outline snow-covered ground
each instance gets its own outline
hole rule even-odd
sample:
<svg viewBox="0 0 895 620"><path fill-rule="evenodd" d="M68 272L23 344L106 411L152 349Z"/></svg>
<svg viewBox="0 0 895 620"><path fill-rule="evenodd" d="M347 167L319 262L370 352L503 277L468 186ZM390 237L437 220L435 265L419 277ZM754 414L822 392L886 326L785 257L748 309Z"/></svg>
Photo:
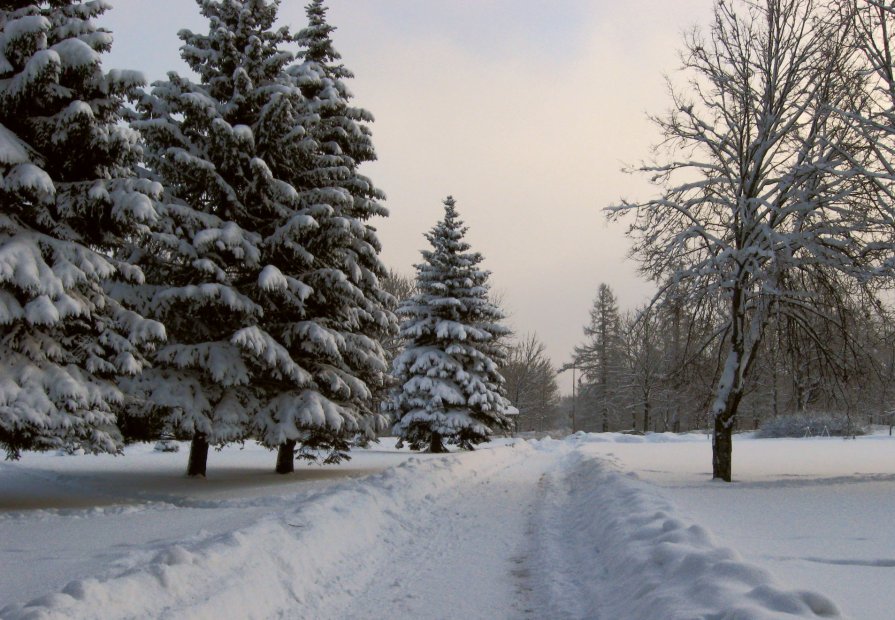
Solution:
<svg viewBox="0 0 895 620"><path fill-rule="evenodd" d="M734 484L714 483L706 472L711 458L710 441L686 435L683 442L668 434L638 438L642 443L596 443L599 436L592 435L586 453L611 458L620 467L655 485L675 506L679 515L697 521L727 546L733 547L747 560L765 568L790 586L822 591L837 603L845 616L858 620L895 619L895 528L891 527L895 506L895 439L885 431L848 441L838 438L785 439L757 439L738 435L734 441Z"/></svg>
<svg viewBox="0 0 895 620"><path fill-rule="evenodd" d="M132 446L124 458L26 454L19 463L0 463L0 618L602 618L607 619L841 617L873 620L893 617L895 566L895 440L882 434L858 439L762 440L739 436L734 447L734 484L713 483L707 474L710 442L700 435L636 437L608 434L539 441L503 440L472 453L438 456L396 451L392 440L356 453L351 462L337 466L302 465L292 476L273 475L274 454L254 445L211 453L207 481L183 478L185 453L155 453L150 446Z"/></svg>

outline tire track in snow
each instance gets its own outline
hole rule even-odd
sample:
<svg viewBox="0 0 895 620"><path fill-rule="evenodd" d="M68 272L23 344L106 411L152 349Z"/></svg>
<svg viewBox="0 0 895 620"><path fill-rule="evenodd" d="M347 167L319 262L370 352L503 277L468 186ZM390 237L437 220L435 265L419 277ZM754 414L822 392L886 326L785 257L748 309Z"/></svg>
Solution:
<svg viewBox="0 0 895 620"><path fill-rule="evenodd" d="M551 467L543 473L537 483L537 501L530 520L528 541L530 548L527 558L527 590L530 601L530 617L560 620L597 619L602 617L600 610L600 598L595 584L605 573L597 543L581 535L587 526L581 519L600 518L597 514L588 515L573 509L571 496L576 491L568 475L569 456L565 455L554 461Z"/></svg>

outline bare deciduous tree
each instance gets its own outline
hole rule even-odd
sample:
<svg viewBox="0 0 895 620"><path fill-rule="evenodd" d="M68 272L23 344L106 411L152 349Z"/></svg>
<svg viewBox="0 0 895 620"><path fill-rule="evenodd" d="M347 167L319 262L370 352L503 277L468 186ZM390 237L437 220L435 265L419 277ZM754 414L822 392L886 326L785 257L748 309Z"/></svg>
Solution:
<svg viewBox="0 0 895 620"><path fill-rule="evenodd" d="M863 278L874 270L878 247L861 209L852 167L860 139L834 110L851 105L854 88L850 49L843 41L841 23L815 0L717 0L712 24L705 33L695 28L686 38L682 57L689 79L687 90L671 89L673 108L667 115L653 119L665 135L658 161L639 167L659 186L660 196L641 202L624 202L609 208L609 217L634 216L629 231L643 272L662 284L655 303L682 303L686 308L714 297L722 303L720 374L710 412L713 420L713 477L731 481L732 433L739 404L770 318L783 313L810 338L816 338L812 318L836 321L837 311L818 297L817 290L835 290L841 282Z"/></svg>
<svg viewBox="0 0 895 620"><path fill-rule="evenodd" d="M626 390L630 395L630 400L633 428L638 429L637 416L641 415L641 428L645 432L650 429L653 410L665 383L666 370L661 340L658 338L659 318L653 308L648 307L635 314L625 316L623 321L624 327L623 332L626 369L624 385Z"/></svg>
<svg viewBox="0 0 895 620"><path fill-rule="evenodd" d="M546 346L534 333L530 333L510 347L507 361L500 371L506 381L505 385L508 399L519 410L517 426L518 430L551 430L559 425L559 389L556 378L556 371L546 353Z"/></svg>

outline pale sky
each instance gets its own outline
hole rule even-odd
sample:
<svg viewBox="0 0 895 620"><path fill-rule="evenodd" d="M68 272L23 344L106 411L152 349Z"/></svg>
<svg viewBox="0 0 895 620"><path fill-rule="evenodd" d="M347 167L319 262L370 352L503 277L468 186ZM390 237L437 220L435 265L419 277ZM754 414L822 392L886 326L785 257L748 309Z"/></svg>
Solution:
<svg viewBox="0 0 895 620"><path fill-rule="evenodd" d="M423 235L442 215L441 201L450 193L469 229L468 242L484 255L493 289L500 293L511 325L520 336L533 331L545 342L555 367L569 360L573 347L584 340L582 330L600 282L612 286L624 311L648 301L654 287L637 277L622 224L607 225L601 209L621 198L645 197L653 191L642 178L621 173L621 167L646 159L660 136L645 116L669 108L664 76L676 72L683 31L710 18L712 0L329 0L329 22L337 28L333 38L346 66L357 76L349 82L357 104L374 113L373 140L380 160L362 169L388 196L389 219L377 221L385 265L410 275L427 243ZM163 78L168 70L188 73L179 55L178 29L208 30L193 0L112 0L113 7L99 23L114 32L115 44L103 67L141 69L150 81ZM281 0L280 21L295 31L305 26L304 0ZM571 376L560 376L563 392L571 391Z"/></svg>

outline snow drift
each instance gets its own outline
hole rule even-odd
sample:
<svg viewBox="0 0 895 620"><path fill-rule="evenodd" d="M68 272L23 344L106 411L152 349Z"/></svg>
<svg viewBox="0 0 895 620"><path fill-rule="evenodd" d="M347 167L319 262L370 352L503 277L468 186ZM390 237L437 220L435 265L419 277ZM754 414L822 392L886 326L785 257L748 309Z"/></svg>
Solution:
<svg viewBox="0 0 895 620"><path fill-rule="evenodd" d="M541 580L553 586L544 591L549 600L545 607L565 611L562 617L585 618L598 609L600 618L628 619L659 618L667 620L701 618L721 620L797 617L841 617L836 605L820 593L782 589L767 571L743 561L735 551L717 545L704 527L684 521L654 487L640 482L634 474L620 472L608 459L589 456L576 449L565 456L561 466L546 474L542 481L544 496L539 530L546 533L541 542ZM578 588L568 588L569 582L579 581Z"/></svg>

